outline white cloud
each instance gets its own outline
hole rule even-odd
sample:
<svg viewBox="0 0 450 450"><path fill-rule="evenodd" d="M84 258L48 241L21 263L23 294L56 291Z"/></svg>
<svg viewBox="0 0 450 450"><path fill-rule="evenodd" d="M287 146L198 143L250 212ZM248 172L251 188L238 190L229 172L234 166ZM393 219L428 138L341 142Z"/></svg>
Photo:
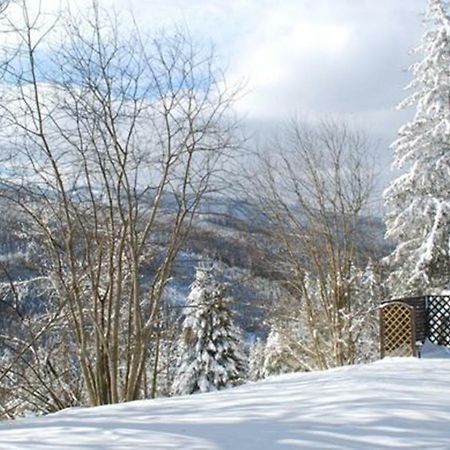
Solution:
<svg viewBox="0 0 450 450"><path fill-rule="evenodd" d="M404 71L412 61L407 52L418 44L422 32L420 15L426 6L426 0L277 0L98 0L107 9L115 8L118 12L128 9L134 10L136 18L142 28L152 29L169 26L175 22L188 26L194 36L202 40L215 42L225 64L229 66L229 75L232 80L243 79L248 80L248 93L240 103L238 108L254 119L278 119L295 110L317 113L342 113L360 117L380 135L393 137L395 133L390 115L385 111L392 111L403 95L402 88L410 77ZM67 0L73 9L82 4L82 9L88 8L89 0ZM42 0L45 9L55 9L61 0Z"/></svg>
<svg viewBox="0 0 450 450"><path fill-rule="evenodd" d="M419 14L423 7L422 0L411 0L405 7L403 0L386 0L378 2L343 0L339 2L328 0L316 0L315 2L285 1L281 9L270 5L255 23L253 30L240 43L235 60L233 77L248 77L250 93L240 107L250 113L266 117L274 114L281 115L298 108L318 112L348 113L373 109L393 107L401 95L401 88L406 82L404 70L411 63L407 52L418 43L421 31Z"/></svg>

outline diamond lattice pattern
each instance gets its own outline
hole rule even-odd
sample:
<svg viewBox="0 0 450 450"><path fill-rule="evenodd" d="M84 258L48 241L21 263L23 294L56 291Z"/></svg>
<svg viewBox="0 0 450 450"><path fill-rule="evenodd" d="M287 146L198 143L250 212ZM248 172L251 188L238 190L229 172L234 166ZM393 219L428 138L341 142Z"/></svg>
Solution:
<svg viewBox="0 0 450 450"><path fill-rule="evenodd" d="M428 336L431 342L438 345L450 347L450 296L428 296Z"/></svg>
<svg viewBox="0 0 450 450"><path fill-rule="evenodd" d="M382 309L384 328L383 354L387 356L411 356L414 354L413 345L413 316L412 307L405 304L395 303L387 304Z"/></svg>

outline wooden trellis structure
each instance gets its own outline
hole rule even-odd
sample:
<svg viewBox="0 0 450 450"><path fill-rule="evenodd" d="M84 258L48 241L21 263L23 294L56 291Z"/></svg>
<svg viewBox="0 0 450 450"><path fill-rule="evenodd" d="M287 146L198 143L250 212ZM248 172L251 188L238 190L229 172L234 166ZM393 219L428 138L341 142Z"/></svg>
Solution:
<svg viewBox="0 0 450 450"><path fill-rule="evenodd" d="M381 338L381 357L388 356L416 356L417 352L416 347L417 343L423 343L427 338L434 344L450 347L450 295L432 295L420 297L400 299L385 303L380 310Z"/></svg>
<svg viewBox="0 0 450 450"><path fill-rule="evenodd" d="M381 357L390 356L416 356L416 320L414 307L402 302L391 302L382 306L381 311Z"/></svg>

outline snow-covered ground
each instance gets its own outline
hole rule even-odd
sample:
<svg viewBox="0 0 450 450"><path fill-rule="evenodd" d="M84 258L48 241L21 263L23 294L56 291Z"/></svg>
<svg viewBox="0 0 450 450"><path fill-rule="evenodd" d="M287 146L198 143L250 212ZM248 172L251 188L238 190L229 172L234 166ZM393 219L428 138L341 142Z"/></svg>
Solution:
<svg viewBox="0 0 450 450"><path fill-rule="evenodd" d="M179 449L184 450L217 449L248 450L329 449L450 449L450 359L436 358L428 359L398 358L380 361L373 364L342 368L323 372L286 375L221 392L166 399L142 401L103 407L72 409L44 417L0 424L0 449L54 449Z"/></svg>

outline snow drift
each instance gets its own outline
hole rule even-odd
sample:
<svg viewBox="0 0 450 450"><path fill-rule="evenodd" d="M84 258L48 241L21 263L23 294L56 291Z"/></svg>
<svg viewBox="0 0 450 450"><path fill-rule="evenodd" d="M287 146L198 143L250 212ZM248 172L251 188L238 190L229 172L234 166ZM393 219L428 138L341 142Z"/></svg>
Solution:
<svg viewBox="0 0 450 450"><path fill-rule="evenodd" d="M322 372L286 375L224 391L183 397L141 401L104 407L72 409L44 417L0 423L0 449L181 449L185 450L216 449L244 450L249 449L370 449L407 448L450 449L450 360L441 358L429 359L398 358L382 360L372 364L348 367Z"/></svg>

